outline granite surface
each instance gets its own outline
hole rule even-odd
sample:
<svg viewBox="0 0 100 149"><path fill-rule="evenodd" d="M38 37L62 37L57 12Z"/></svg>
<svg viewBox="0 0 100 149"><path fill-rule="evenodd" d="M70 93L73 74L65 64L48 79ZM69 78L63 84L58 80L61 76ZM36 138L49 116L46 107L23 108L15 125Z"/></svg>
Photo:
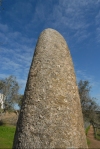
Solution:
<svg viewBox="0 0 100 149"><path fill-rule="evenodd" d="M87 148L86 138L84 129L82 113L79 95L78 92L78 88L76 83L76 79L72 59L68 47L65 40L60 33L55 30L51 29L45 29L40 35L36 45L35 51L31 65L27 81L24 97L22 104L21 110L20 112L15 135L13 148L19 149L23 149L44 148L42 149L49 148L47 149L56 148Z"/></svg>

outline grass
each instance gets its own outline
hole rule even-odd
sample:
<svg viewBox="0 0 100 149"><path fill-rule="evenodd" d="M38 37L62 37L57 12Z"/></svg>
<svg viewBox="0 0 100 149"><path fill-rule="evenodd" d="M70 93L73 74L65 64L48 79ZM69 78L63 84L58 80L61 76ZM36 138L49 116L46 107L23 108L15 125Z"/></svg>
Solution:
<svg viewBox="0 0 100 149"><path fill-rule="evenodd" d="M89 146L91 142L90 141L87 137L87 145Z"/></svg>
<svg viewBox="0 0 100 149"><path fill-rule="evenodd" d="M4 149L2 148L6 149L9 148L7 149L11 149L13 144L13 140L15 132L16 127L11 125L1 125L0 128L0 149ZM90 128L90 127L91 126L87 127L85 131L86 135L87 135ZM97 136L100 141L100 130L98 130ZM87 144L90 145L90 141L87 137Z"/></svg>
<svg viewBox="0 0 100 149"><path fill-rule="evenodd" d="M13 140L15 132L16 127L15 126L7 125L4 125L0 126L0 149L4 149L2 148L7 149L7 148L11 149L13 144Z"/></svg>
<svg viewBox="0 0 100 149"><path fill-rule="evenodd" d="M85 131L86 137L90 128L90 126L88 126ZM90 145L90 141L87 137L87 141L88 147Z"/></svg>
<svg viewBox="0 0 100 149"><path fill-rule="evenodd" d="M90 128L90 126L88 126L85 131L87 137L88 132Z"/></svg>

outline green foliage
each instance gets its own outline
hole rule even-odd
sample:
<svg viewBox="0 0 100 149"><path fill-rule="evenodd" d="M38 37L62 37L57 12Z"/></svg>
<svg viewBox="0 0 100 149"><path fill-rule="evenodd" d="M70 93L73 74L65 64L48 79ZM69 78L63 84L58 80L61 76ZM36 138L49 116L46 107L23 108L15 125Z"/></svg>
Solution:
<svg viewBox="0 0 100 149"><path fill-rule="evenodd" d="M88 126L85 130L85 132L86 136L87 136L89 129L90 131L90 126ZM88 146L90 145L90 140L87 138L86 137Z"/></svg>
<svg viewBox="0 0 100 149"><path fill-rule="evenodd" d="M89 146L91 143L89 139L87 137L87 145Z"/></svg>
<svg viewBox="0 0 100 149"><path fill-rule="evenodd" d="M90 128L90 126L88 126L85 131L86 136L87 135Z"/></svg>
<svg viewBox="0 0 100 149"><path fill-rule="evenodd" d="M0 126L0 147L2 147L2 149L5 148L5 149L8 148L12 148L13 142L13 140L15 132L16 127L12 126L8 126L4 125L2 126Z"/></svg>
<svg viewBox="0 0 100 149"><path fill-rule="evenodd" d="M90 86L88 81L84 81L80 80L78 84L79 95L80 97L81 104L83 116L84 120L90 120L88 121L96 119L96 115L95 111L98 111L100 108L95 101L95 98L91 98L90 93L91 86Z"/></svg>
<svg viewBox="0 0 100 149"><path fill-rule="evenodd" d="M18 103L18 99L19 95L18 93L19 89L20 88L18 83L16 79L17 78L13 76L9 76L9 77L2 80L0 80L0 94L1 92L4 96L4 102L5 100L4 104L5 110L10 110L8 109L13 110L14 108L14 104L17 103Z"/></svg>
<svg viewBox="0 0 100 149"><path fill-rule="evenodd" d="M18 102L19 100L18 105L21 109L22 102L24 95L19 95L19 99Z"/></svg>
<svg viewBox="0 0 100 149"><path fill-rule="evenodd" d="M100 140L100 129L97 129L97 131L96 136L95 136L97 140Z"/></svg>

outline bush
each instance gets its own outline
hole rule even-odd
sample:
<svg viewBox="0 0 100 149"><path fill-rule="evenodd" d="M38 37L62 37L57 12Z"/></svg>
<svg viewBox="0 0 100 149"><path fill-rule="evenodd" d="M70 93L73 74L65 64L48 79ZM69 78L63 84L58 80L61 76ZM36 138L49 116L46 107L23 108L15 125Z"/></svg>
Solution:
<svg viewBox="0 0 100 149"><path fill-rule="evenodd" d="M85 131L86 137L90 128L90 126L88 126Z"/></svg>
<svg viewBox="0 0 100 149"><path fill-rule="evenodd" d="M1 119L0 122L0 126L4 125L4 123Z"/></svg>

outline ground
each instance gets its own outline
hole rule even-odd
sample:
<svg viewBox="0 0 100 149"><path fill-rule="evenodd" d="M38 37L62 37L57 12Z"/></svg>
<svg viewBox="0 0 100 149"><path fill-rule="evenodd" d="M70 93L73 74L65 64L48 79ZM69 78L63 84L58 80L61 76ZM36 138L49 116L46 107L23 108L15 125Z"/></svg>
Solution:
<svg viewBox="0 0 100 149"><path fill-rule="evenodd" d="M95 139L94 137L94 133L93 128L94 127L90 126L90 129L87 135L87 137L90 141L90 143L89 148L94 149L100 149L100 141Z"/></svg>

